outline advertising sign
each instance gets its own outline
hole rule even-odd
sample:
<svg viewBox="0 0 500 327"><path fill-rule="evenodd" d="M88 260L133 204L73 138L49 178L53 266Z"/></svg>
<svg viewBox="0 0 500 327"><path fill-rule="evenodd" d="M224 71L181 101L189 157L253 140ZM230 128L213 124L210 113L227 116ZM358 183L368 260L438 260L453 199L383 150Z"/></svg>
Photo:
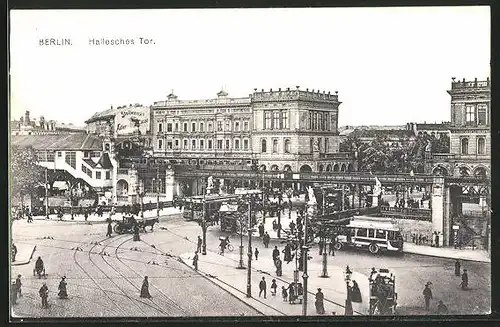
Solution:
<svg viewBox="0 0 500 327"><path fill-rule="evenodd" d="M133 106L120 109L116 112L115 119L115 130L117 135L129 135L133 134L138 128L142 135L146 134L150 128L150 110L148 107L136 106L138 107Z"/></svg>

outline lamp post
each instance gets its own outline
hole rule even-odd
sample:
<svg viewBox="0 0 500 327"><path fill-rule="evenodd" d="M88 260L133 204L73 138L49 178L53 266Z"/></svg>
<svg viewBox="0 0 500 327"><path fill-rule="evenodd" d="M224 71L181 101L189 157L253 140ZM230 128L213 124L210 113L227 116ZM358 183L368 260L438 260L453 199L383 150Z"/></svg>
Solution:
<svg viewBox="0 0 500 327"><path fill-rule="evenodd" d="M48 181L48 170L46 167L45 172L45 203L46 201L45 207L46 215L46 219L49 219L49 206L48 189L49 186Z"/></svg>
<svg viewBox="0 0 500 327"><path fill-rule="evenodd" d="M349 266L347 266L346 269L345 274L345 278L347 294L345 302L345 315L353 315L353 311L351 298L351 294L349 285L351 272L350 273Z"/></svg>
<svg viewBox="0 0 500 327"><path fill-rule="evenodd" d="M307 307L308 287L308 283L307 285L308 277L307 269L308 257L308 251L309 247L305 244L307 244L307 221L308 219L307 214L304 220L304 244L302 248L303 252L303 266L304 270L303 275L303 293L304 291L303 298L303 303L302 312L303 316L307 316Z"/></svg>
<svg viewBox="0 0 500 327"><path fill-rule="evenodd" d="M141 203L140 202L141 208L141 218L144 218L144 205L143 201L144 195L144 183L142 179L139 185L139 195Z"/></svg>
<svg viewBox="0 0 500 327"><path fill-rule="evenodd" d="M157 167L157 173L156 178L153 178L152 180L154 185L156 189L156 201L157 217L159 217L160 208L159 207L159 189L161 181L159 175L159 167Z"/></svg>
<svg viewBox="0 0 500 327"><path fill-rule="evenodd" d="M243 245L243 212L238 211L240 226L240 237L239 256L240 254L239 263L237 269L245 269L243 259L244 246Z"/></svg>
<svg viewBox="0 0 500 327"><path fill-rule="evenodd" d="M252 234L254 230L251 227L251 219L252 197L250 196L248 200L248 259L247 280L247 288L246 297L250 298L252 297L251 292L251 273L252 251Z"/></svg>
<svg viewBox="0 0 500 327"><path fill-rule="evenodd" d="M323 241L324 250L322 254L323 258L322 262L323 266L321 278L328 278L327 266L327 262L328 254L326 248L326 241L325 232L323 228L321 231L321 238Z"/></svg>

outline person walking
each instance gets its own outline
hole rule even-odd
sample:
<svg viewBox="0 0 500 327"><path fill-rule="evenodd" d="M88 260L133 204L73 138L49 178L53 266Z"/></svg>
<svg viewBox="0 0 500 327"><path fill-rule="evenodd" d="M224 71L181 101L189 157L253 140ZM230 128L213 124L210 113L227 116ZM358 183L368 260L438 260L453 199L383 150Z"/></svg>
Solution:
<svg viewBox="0 0 500 327"><path fill-rule="evenodd" d="M108 221L107 232L106 237L111 237L112 235L112 228L111 221Z"/></svg>
<svg viewBox="0 0 500 327"><path fill-rule="evenodd" d="M41 298L42 302L42 308L48 308L48 295L49 291L47 286L46 283L43 283L42 287L39 290L39 294Z"/></svg>
<svg viewBox="0 0 500 327"><path fill-rule="evenodd" d="M332 238L328 245L328 254L334 256L335 256L335 247L334 249L335 242L335 238Z"/></svg>
<svg viewBox="0 0 500 327"><path fill-rule="evenodd" d="M28 211L27 216L27 223L33 223L33 217L32 213Z"/></svg>
<svg viewBox="0 0 500 327"><path fill-rule="evenodd" d="M456 276L460 277L461 265L459 260L457 259L455 262L455 276Z"/></svg>
<svg viewBox="0 0 500 327"><path fill-rule="evenodd" d="M134 236L133 237L133 241L140 241L139 230L138 224L136 224L138 223L134 224L133 229Z"/></svg>
<svg viewBox="0 0 500 327"><path fill-rule="evenodd" d="M276 271L276 275L278 276L282 276L282 262L279 257L273 262L275 263Z"/></svg>
<svg viewBox="0 0 500 327"><path fill-rule="evenodd" d="M264 235L264 225L261 223L258 227L259 233L259 237L263 237Z"/></svg>
<svg viewBox="0 0 500 327"><path fill-rule="evenodd" d="M197 243L197 247L196 252L198 252L196 253L201 252L202 244L202 239L198 234Z"/></svg>
<svg viewBox="0 0 500 327"><path fill-rule="evenodd" d="M319 255L322 255L323 254L324 244L325 246L325 241L321 238L318 243L319 251Z"/></svg>
<svg viewBox="0 0 500 327"><path fill-rule="evenodd" d="M87 222L89 214L87 209L86 211L85 209L84 214L84 218L86 222Z"/></svg>
<svg viewBox="0 0 500 327"><path fill-rule="evenodd" d="M462 290L467 290L468 288L468 276L467 269L464 269L461 278L462 276L462 281L461 286Z"/></svg>
<svg viewBox="0 0 500 327"><path fill-rule="evenodd" d="M12 261L15 262L17 253L18 251L16 246L13 242L12 244L12 249L11 247L12 255Z"/></svg>
<svg viewBox="0 0 500 327"><path fill-rule="evenodd" d="M359 303L363 302L362 301L362 298L360 290L358 284L355 280L352 280L353 284L352 288L350 289L352 290L351 294L351 298L352 302Z"/></svg>
<svg viewBox="0 0 500 327"><path fill-rule="evenodd" d="M143 282L141 289L140 296L142 298L152 298L152 297L149 292L149 287L148 276L145 276Z"/></svg>
<svg viewBox="0 0 500 327"><path fill-rule="evenodd" d="M315 297L315 302L316 310L317 314L323 314L325 313L324 304L324 295L322 292L321 288L318 288Z"/></svg>
<svg viewBox="0 0 500 327"><path fill-rule="evenodd" d="M259 297L261 297L261 294L264 293L264 298L266 298L266 291L267 293L266 289L267 287L266 282L264 277L262 277L262 279L259 284Z"/></svg>
<svg viewBox="0 0 500 327"><path fill-rule="evenodd" d="M255 256L255 260L258 260L258 256L260 252L259 252L258 248L255 248L254 254Z"/></svg>
<svg viewBox="0 0 500 327"><path fill-rule="evenodd" d="M271 294L272 296L276 296L276 292L277 288L278 287L275 279L273 279L272 282L270 289L271 287Z"/></svg>
<svg viewBox="0 0 500 327"><path fill-rule="evenodd" d="M284 287L286 286L282 286L282 296L283 302L287 302L288 300L288 295L287 288Z"/></svg>
<svg viewBox="0 0 500 327"><path fill-rule="evenodd" d="M431 282L427 282L424 289L422 294L423 294L425 302L425 310L429 311L430 301L432 298L432 292L430 286L432 283Z"/></svg>
<svg viewBox="0 0 500 327"><path fill-rule="evenodd" d="M198 270L198 261L199 259L198 252L199 251L195 252L195 254L193 258L193 265L195 270Z"/></svg>
<svg viewBox="0 0 500 327"><path fill-rule="evenodd" d="M276 245L272 253L273 262L274 260L275 262L278 257L279 259L280 253L280 252L277 246Z"/></svg>
<svg viewBox="0 0 500 327"><path fill-rule="evenodd" d="M18 274L17 279L16 277L15 285L16 291L19 295L19 297L22 297L22 289L21 274Z"/></svg>
<svg viewBox="0 0 500 327"><path fill-rule="evenodd" d="M58 297L61 299L67 299L68 297L66 286L67 286L67 282L65 281L66 277L67 276L63 276L62 279L59 284L58 289L59 290Z"/></svg>
<svg viewBox="0 0 500 327"><path fill-rule="evenodd" d="M270 241L270 237L268 233L269 232L265 232L264 236L263 237L263 243L266 249L267 247L268 249Z"/></svg>

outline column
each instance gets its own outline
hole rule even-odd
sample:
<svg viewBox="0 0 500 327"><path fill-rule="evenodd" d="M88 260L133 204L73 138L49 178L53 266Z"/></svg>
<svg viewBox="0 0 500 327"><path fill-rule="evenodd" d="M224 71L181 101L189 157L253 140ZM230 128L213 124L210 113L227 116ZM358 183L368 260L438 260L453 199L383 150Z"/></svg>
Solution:
<svg viewBox="0 0 500 327"><path fill-rule="evenodd" d="M166 201L173 201L174 189L175 180L174 177L174 172L171 170L166 170L165 185L165 189Z"/></svg>
<svg viewBox="0 0 500 327"><path fill-rule="evenodd" d="M223 193L224 183L224 179L219 179L220 183L219 184L219 194L223 194L224 192Z"/></svg>
<svg viewBox="0 0 500 327"><path fill-rule="evenodd" d="M127 181L129 185L128 194L128 202L133 204L137 203L137 198L138 174L137 170L131 167L128 171L128 181Z"/></svg>
<svg viewBox="0 0 500 327"><path fill-rule="evenodd" d="M447 240L449 237L449 233L445 234L444 217L445 210L444 209L445 194L444 183L444 177L434 177L433 180L431 198L432 204L431 208L432 222L432 231L440 232Z"/></svg>

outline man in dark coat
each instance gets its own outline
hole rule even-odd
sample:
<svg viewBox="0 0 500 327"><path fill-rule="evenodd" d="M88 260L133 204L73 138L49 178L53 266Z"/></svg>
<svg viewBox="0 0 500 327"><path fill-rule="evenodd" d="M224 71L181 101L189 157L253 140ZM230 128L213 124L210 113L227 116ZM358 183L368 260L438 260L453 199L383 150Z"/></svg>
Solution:
<svg viewBox="0 0 500 327"><path fill-rule="evenodd" d="M42 287L39 290L39 294L42 300L42 308L48 308L48 303L47 298L48 300L48 295L49 291L47 285L46 287L46 283L43 283Z"/></svg>
<svg viewBox="0 0 500 327"><path fill-rule="evenodd" d="M198 261L199 259L198 252L195 252L195 254L193 258L193 265L195 270L198 270Z"/></svg>
<svg viewBox="0 0 500 327"><path fill-rule="evenodd" d="M143 282L141 289L140 297L143 298L150 298L152 297L149 292L149 287L148 276L145 276Z"/></svg>
<svg viewBox="0 0 500 327"><path fill-rule="evenodd" d="M319 243L318 241L319 251L319 255L322 255L324 249L325 241L322 239L320 239Z"/></svg>
<svg viewBox="0 0 500 327"><path fill-rule="evenodd" d="M424 289L422 294L423 294L425 302L425 308L428 312L430 304L430 302L431 298L432 300L432 292L430 288L431 282L427 282Z"/></svg>
<svg viewBox="0 0 500 327"><path fill-rule="evenodd" d="M136 224L138 223L134 224L133 230L134 234L133 241L140 241L139 230L138 224Z"/></svg>
<svg viewBox="0 0 500 327"><path fill-rule="evenodd" d="M461 266L460 261L457 259L455 262L455 276L460 276Z"/></svg>
<svg viewBox="0 0 500 327"><path fill-rule="evenodd" d="M67 286L67 282L65 281L66 277L64 276L63 275L62 279L59 284L58 289L59 290L58 297L61 299L67 299L68 297L66 286Z"/></svg>
<svg viewBox="0 0 500 327"><path fill-rule="evenodd" d="M202 238L199 236L198 235L197 242L197 248L196 252L201 252L202 244Z"/></svg>
<svg viewBox="0 0 500 327"><path fill-rule="evenodd" d="M324 304L324 295L321 290L321 288L316 289L318 290L315 296L315 302L316 310L317 314L323 314L325 313Z"/></svg>
<svg viewBox="0 0 500 327"><path fill-rule="evenodd" d="M111 221L109 221L108 224L107 228L107 232L106 237L111 237L112 235L112 228Z"/></svg>
<svg viewBox="0 0 500 327"><path fill-rule="evenodd" d="M258 260L258 256L260 252L259 252L258 248L255 248L254 254L255 256L255 260Z"/></svg>
<svg viewBox="0 0 500 327"><path fill-rule="evenodd" d="M279 257L273 262L275 263L276 271L276 275L278 276L282 276L282 262L279 258Z"/></svg>
<svg viewBox="0 0 500 327"><path fill-rule="evenodd" d="M19 273L18 275L15 282L16 291L19 295L19 297L22 297L22 287L21 276Z"/></svg>
<svg viewBox="0 0 500 327"><path fill-rule="evenodd" d="M258 228L259 232L259 237L263 237L264 235L264 230L265 232L264 228L264 225L261 223Z"/></svg>
<svg viewBox="0 0 500 327"><path fill-rule="evenodd" d="M277 258L279 258L280 254L280 251L279 251L277 246L276 245L274 251L273 249L272 256L274 262Z"/></svg>
<svg viewBox="0 0 500 327"><path fill-rule="evenodd" d="M13 242L12 244L12 261L14 262L16 260L16 256L18 251L17 248Z"/></svg>
<svg viewBox="0 0 500 327"><path fill-rule="evenodd" d="M333 238L328 245L328 254L334 256L335 256L335 251L334 247L335 243L335 239Z"/></svg>
<svg viewBox="0 0 500 327"><path fill-rule="evenodd" d="M461 286L462 290L466 290L468 287L468 276L467 269L464 269L463 272L462 277L462 281Z"/></svg>
<svg viewBox="0 0 500 327"><path fill-rule="evenodd" d="M264 294L264 298L266 298L266 294L267 290L266 292L267 287L266 282L264 277L262 277L262 279L259 284L259 298L263 292Z"/></svg>
<svg viewBox="0 0 500 327"><path fill-rule="evenodd" d="M291 249L291 248L290 244L286 244L286 245L283 251L284 255L284 261L288 263L287 264L292 260Z"/></svg>
<svg viewBox="0 0 500 327"><path fill-rule="evenodd" d="M270 237L268 233L266 231L263 237L263 241L265 248L268 248L270 240Z"/></svg>

